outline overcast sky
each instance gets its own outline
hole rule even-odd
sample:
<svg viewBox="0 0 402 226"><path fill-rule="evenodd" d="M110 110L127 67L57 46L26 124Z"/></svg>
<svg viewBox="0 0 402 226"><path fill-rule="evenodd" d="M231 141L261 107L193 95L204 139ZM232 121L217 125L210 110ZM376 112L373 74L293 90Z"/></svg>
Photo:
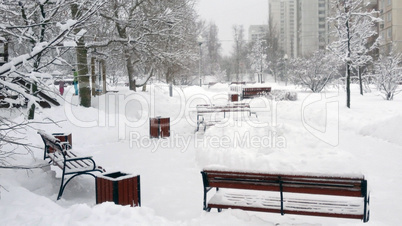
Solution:
<svg viewBox="0 0 402 226"><path fill-rule="evenodd" d="M212 20L219 28L219 38L221 41L223 47L222 52L224 55L228 55L232 52L233 40L233 33L232 29L233 25L243 25L245 32L245 39L248 39L248 29L250 25L254 25L267 24L268 18L268 0L198 0L196 8L200 16L208 23Z"/></svg>

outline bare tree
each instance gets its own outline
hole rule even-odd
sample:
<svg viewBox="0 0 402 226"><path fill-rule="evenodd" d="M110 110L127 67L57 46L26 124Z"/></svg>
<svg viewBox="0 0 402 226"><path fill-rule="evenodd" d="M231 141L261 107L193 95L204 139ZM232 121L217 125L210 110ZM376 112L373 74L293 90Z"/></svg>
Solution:
<svg viewBox="0 0 402 226"><path fill-rule="evenodd" d="M97 33L98 40L95 40L87 46L92 48L96 47L109 52L125 62L126 74L127 72L131 91L144 84L134 84L134 79L138 76L139 72L144 72L148 75L146 81L154 74L146 72L154 72L166 75L166 81L172 81L173 75L179 73L182 69L187 67L187 62L197 60L196 49L196 32L194 4L192 0L180 0L166 1L160 0L152 1L138 0L134 1L128 0L112 0L107 3L100 14L103 23L109 25L102 30L102 33Z"/></svg>
<svg viewBox="0 0 402 226"><path fill-rule="evenodd" d="M87 0L74 1L70 0L54 2L54 1L26 1L11 2L5 1L0 8L3 12L2 16L5 22L0 28L0 32L6 34L13 50L12 53L14 57L12 64L5 64L0 70L0 74L6 73L18 65L17 72L37 72L44 71L57 62L70 49L69 45L64 49L63 41L68 41L72 42L77 40L80 47L84 46L78 30L80 26L87 22L94 13L98 11L104 0L91 1ZM81 104L84 106L90 106L90 97L84 96L87 83L80 84L80 89L84 89L80 92L81 98ZM83 68L78 72L83 75L82 79L84 79L87 73L86 65L78 64L79 68ZM76 10L73 13L74 19L69 13L70 6ZM79 61L86 60L86 56L78 57ZM87 5L84 13L83 11L83 5ZM37 81L33 81L36 87ZM80 50L85 51L82 47Z"/></svg>
<svg viewBox="0 0 402 226"><path fill-rule="evenodd" d="M202 35L202 37L204 41L202 45L204 48L204 53L203 61L202 65L206 68L206 73L209 75L216 75L220 73L220 63L221 57L220 52L221 48L221 44L218 38L218 34L219 30L216 24L212 22L210 22L207 27L204 31Z"/></svg>
<svg viewBox="0 0 402 226"><path fill-rule="evenodd" d="M266 42L262 43L266 45L266 52L267 56L268 68L272 75L273 75L276 83L277 80L277 75L280 73L281 69L279 62L283 55L283 51L281 49L279 45L279 40L278 35L279 33L276 26L273 24L272 15L270 15L268 25L268 31L265 38Z"/></svg>
<svg viewBox="0 0 402 226"><path fill-rule="evenodd" d="M36 78L43 75L43 73L35 72L29 64L31 61L38 62L38 57L47 58L52 50L61 46L62 42L68 39L74 40L75 36L73 35L72 30L84 23L100 8L100 1L94 1L88 10L75 20L69 20L64 17L65 21L58 23L58 28L52 36L47 36L42 42L38 43L31 49L27 49L27 53L18 55L14 52L12 61L0 66L0 75L4 75L5 79L0 79L0 92L3 94L16 94L17 99L4 98L4 100L11 106L18 103L24 103L28 100L28 106L34 106L41 107L38 103L39 99L35 94L38 92L30 93L20 86L14 83L10 82L12 73L23 77L28 81L36 82L38 91L47 89L46 84L42 83L40 79ZM9 165L8 161L15 153L16 147L22 147L28 150L32 146L26 142L23 136L21 136L28 127L31 127L36 123L25 119L19 122L10 120L3 116L0 116L0 163L2 167ZM27 33L33 25L17 25L13 23L16 21L7 21L7 24L0 26L0 32L10 34L10 40L25 40ZM6 10L10 9L7 4L0 4L0 8ZM45 65L37 63L37 70ZM49 119L50 124L54 122ZM27 69L29 73L24 73Z"/></svg>
<svg viewBox="0 0 402 226"><path fill-rule="evenodd" d="M252 43L252 48L250 52L249 53L248 57L250 61L252 70L257 74L258 74L258 81L262 83L262 76L264 71L267 70L268 66L266 50L266 46L264 45L263 44L263 40L258 39L255 43Z"/></svg>
<svg viewBox="0 0 402 226"><path fill-rule="evenodd" d="M384 57L380 57L379 61L375 64L376 78L377 85L378 89L384 96L385 100L393 100L394 96L402 91L402 90L399 86L402 82L402 69L401 65L402 61L402 54L400 53L396 54L392 53L388 56Z"/></svg>
<svg viewBox="0 0 402 226"><path fill-rule="evenodd" d="M33 1L22 0L18 1L4 1L0 4L4 7L0 7L0 17L5 27L1 28L2 33L7 36L13 49L17 52L27 52L32 50L36 46L52 37L54 32L58 30L57 26L57 22L61 22L61 13L69 6L65 3L61 4L56 4L51 1ZM39 71L43 65L42 58L46 53L40 51L26 66L28 71Z"/></svg>
<svg viewBox="0 0 402 226"><path fill-rule="evenodd" d="M328 48L340 58L346 65L346 89L347 95L346 106L350 109L350 85L351 69L353 66L362 65L371 60L371 56L369 54L376 46L376 42L372 43L369 43L369 38L373 37L376 33L374 28L375 23L380 20L376 17L377 11L373 11L367 12L363 3L363 0L332 0L332 6L335 11L335 16L328 20L332 23L336 30L336 36L338 40L332 43Z"/></svg>
<svg viewBox="0 0 402 226"><path fill-rule="evenodd" d="M242 25L234 25L233 28L234 41L233 52L234 50L233 55L235 59L234 71L236 75L236 80L239 81L241 72L242 72L245 65L246 56L245 52L246 42L244 38L244 29Z"/></svg>

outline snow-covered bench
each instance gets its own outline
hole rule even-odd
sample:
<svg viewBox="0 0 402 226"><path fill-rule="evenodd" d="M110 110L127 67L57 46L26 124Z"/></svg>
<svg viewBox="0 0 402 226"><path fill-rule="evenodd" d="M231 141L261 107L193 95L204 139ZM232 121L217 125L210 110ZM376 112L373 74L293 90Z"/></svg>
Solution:
<svg viewBox="0 0 402 226"><path fill-rule="evenodd" d="M89 156L81 157L74 153L71 148L71 144L68 142L62 142L57 138L52 135L47 133L43 131L38 131L38 133L41 137L45 145L44 150L44 159L50 159L50 163L54 165L59 167L62 171L61 185L59 191L57 199L60 199L66 186L74 177L85 174L95 177L95 176L92 172L98 171L99 172L106 172L101 167L96 165L95 161ZM65 181L67 175L73 175Z"/></svg>
<svg viewBox="0 0 402 226"><path fill-rule="evenodd" d="M260 96L266 93L272 92L271 91L271 87L251 87L247 88L243 88L242 91L242 98L244 99L248 98L252 98Z"/></svg>
<svg viewBox="0 0 402 226"><path fill-rule="evenodd" d="M204 186L204 196L203 209L209 212L213 208L217 208L219 212L223 209L228 208L277 213L283 214L292 214L318 216L359 219L366 223L369 219L369 197L367 189L367 182L362 175L337 176L325 175L310 175L294 174L296 175L285 174L250 172L239 172L216 169L205 169L201 172ZM207 193L214 187L216 188L216 192L212 198L207 202Z"/></svg>
<svg viewBox="0 0 402 226"><path fill-rule="evenodd" d="M226 113L237 112L245 112L249 114L250 115L256 113L251 111L250 106L248 103L230 103L232 104L223 105L203 104L197 105L197 126L196 131L198 131L201 124L204 125L204 132L206 128L206 127L214 125L220 121L218 120L206 120L204 116L205 114L218 113L223 113L223 118L227 117L226 116Z"/></svg>

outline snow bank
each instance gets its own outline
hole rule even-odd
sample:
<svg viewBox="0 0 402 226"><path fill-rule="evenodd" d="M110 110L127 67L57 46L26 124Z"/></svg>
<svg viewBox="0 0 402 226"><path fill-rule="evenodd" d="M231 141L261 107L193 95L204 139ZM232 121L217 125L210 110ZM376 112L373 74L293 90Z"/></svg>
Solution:
<svg viewBox="0 0 402 226"><path fill-rule="evenodd" d="M361 135L368 136L375 138L384 140L398 145L402 146L401 132L402 119L402 115L396 115L398 116L393 116L366 126L361 129L360 132Z"/></svg>
<svg viewBox="0 0 402 226"><path fill-rule="evenodd" d="M59 205L49 198L33 193L22 187L9 187L7 192L2 192L1 202L9 204L0 206L0 210L1 214L0 225L20 225L24 224L35 225L120 225L181 225L177 222L173 222L155 215L154 211L148 207L134 208L127 206L114 205L114 203L108 202L93 206L86 204L75 204L66 208Z"/></svg>

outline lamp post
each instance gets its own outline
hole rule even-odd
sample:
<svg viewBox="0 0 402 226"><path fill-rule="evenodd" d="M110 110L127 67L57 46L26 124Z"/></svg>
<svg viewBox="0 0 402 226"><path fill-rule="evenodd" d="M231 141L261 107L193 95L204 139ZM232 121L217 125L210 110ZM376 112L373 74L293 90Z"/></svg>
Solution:
<svg viewBox="0 0 402 226"><path fill-rule="evenodd" d="M262 79L263 63L263 49L262 44L261 42L260 51L260 72L258 76L258 82L261 83L262 83Z"/></svg>
<svg viewBox="0 0 402 226"><path fill-rule="evenodd" d="M201 72L202 56L202 50L203 38L200 36L199 35L197 42L198 40L199 48L199 58L200 56L199 63L199 76L200 88L202 85Z"/></svg>

